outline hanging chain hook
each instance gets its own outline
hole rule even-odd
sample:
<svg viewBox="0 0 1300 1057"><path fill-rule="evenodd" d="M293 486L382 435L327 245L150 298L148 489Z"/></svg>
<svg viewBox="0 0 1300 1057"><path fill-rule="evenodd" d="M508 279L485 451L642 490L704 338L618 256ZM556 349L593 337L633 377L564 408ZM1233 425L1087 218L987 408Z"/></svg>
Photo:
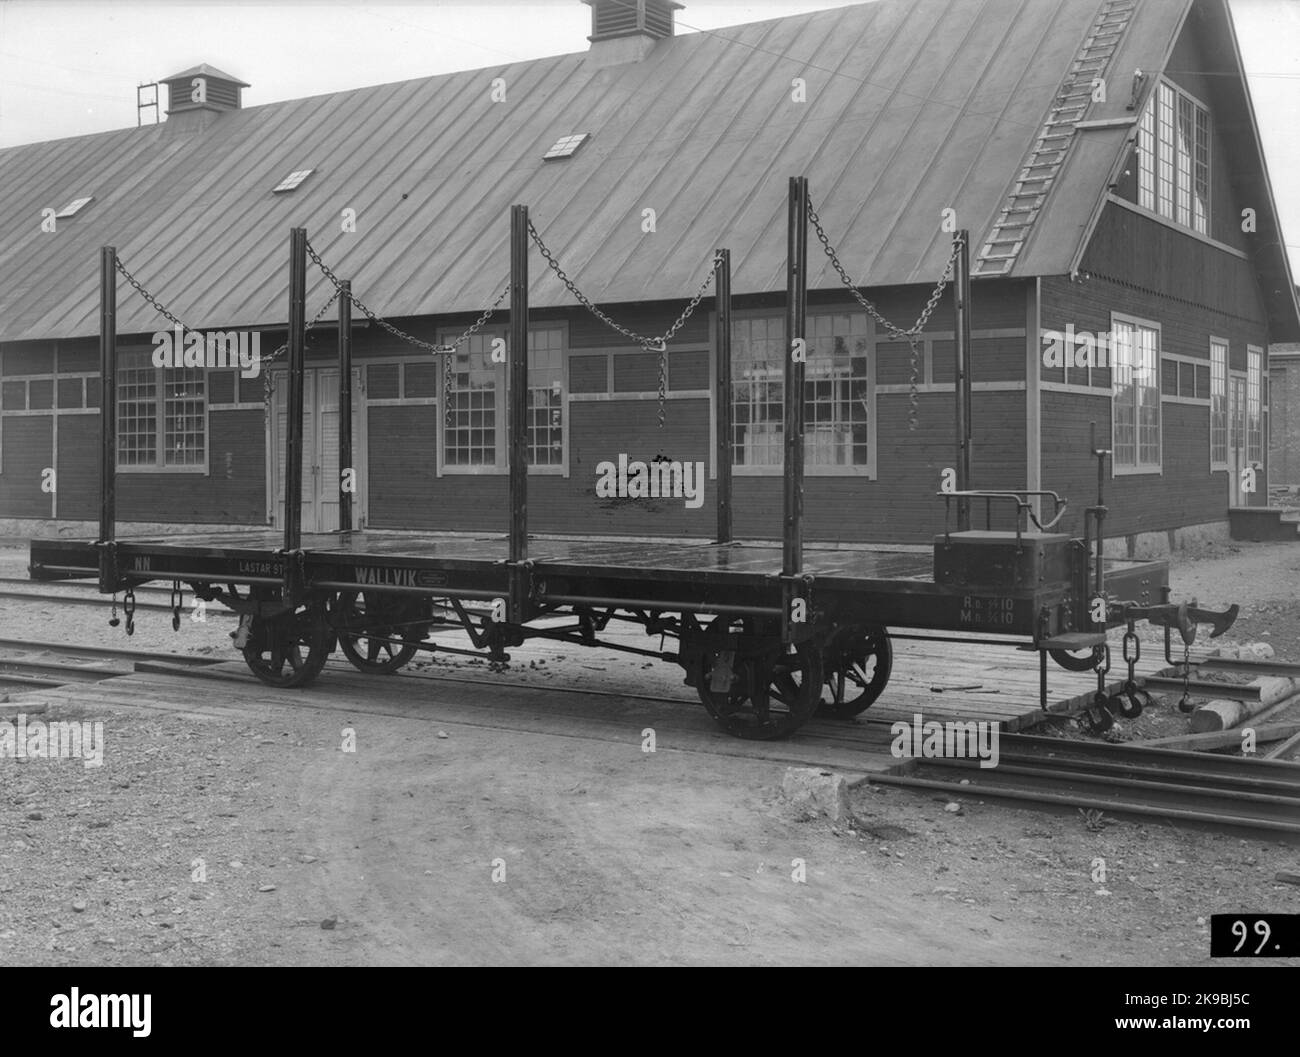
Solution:
<svg viewBox="0 0 1300 1057"><path fill-rule="evenodd" d="M136 602L133 588L128 587L124 593L123 600L123 611L125 618L125 629L128 636L134 635L134 614L136 606Z"/></svg>

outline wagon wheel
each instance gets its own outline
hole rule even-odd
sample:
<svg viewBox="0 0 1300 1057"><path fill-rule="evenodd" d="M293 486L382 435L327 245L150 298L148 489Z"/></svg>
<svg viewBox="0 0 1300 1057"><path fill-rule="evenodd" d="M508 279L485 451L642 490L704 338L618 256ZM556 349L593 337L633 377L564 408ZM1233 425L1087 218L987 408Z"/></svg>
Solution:
<svg viewBox="0 0 1300 1057"><path fill-rule="evenodd" d="M849 719L866 710L878 699L888 682L892 671L892 647L887 629L879 625L849 625L838 630L822 653L825 684L820 700L819 714L840 719Z"/></svg>
<svg viewBox="0 0 1300 1057"><path fill-rule="evenodd" d="M247 666L263 682L276 687L300 687L309 684L321 671L334 646L334 637L327 621L324 602L301 603L295 610L269 618L255 617L252 622L249 638L242 650Z"/></svg>
<svg viewBox="0 0 1300 1057"><path fill-rule="evenodd" d="M1063 669L1074 672L1085 672L1094 670L1101 661L1104 653L1104 646L1096 646L1082 653L1073 652L1062 649L1052 649L1048 651L1052 659Z"/></svg>
<svg viewBox="0 0 1300 1057"><path fill-rule="evenodd" d="M399 645L385 639L406 639L404 632L405 609L400 603L386 602L374 592L343 592L332 602L334 625L339 635L339 644L345 656L360 671L371 674L391 674L407 664L417 653L417 645L408 641Z"/></svg>
<svg viewBox="0 0 1300 1057"><path fill-rule="evenodd" d="M781 643L776 637L755 635L750 621L731 623L720 617L710 628L729 629L741 637L730 663L729 687L720 690L713 687L715 670L724 659L718 651L706 650L702 656L696 691L715 722L728 734L748 740L771 740L786 737L804 723L815 711L822 682L821 653L812 643L803 643L796 646Z"/></svg>

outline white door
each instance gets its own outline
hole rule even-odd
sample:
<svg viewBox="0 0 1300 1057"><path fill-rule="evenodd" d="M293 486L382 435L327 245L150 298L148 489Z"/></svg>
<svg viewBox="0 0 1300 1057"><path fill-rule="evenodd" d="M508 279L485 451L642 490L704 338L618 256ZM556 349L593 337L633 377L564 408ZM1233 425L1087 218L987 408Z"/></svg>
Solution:
<svg viewBox="0 0 1300 1057"><path fill-rule="evenodd" d="M336 367L306 370L304 384L302 506L301 523L303 532L334 532L339 526L340 469L338 457L339 417L339 372ZM273 422L270 441L276 454L274 491L276 526L283 527L287 422L287 388L284 371L276 376ZM353 462L361 465L364 431L362 411L360 372L353 370ZM357 473L359 486L353 500L353 527L364 524L364 475Z"/></svg>
<svg viewBox="0 0 1300 1057"><path fill-rule="evenodd" d="M1230 473L1230 506L1246 506L1250 500L1242 488L1242 470L1247 466L1246 455L1246 433L1245 378L1237 375L1229 375L1228 462Z"/></svg>

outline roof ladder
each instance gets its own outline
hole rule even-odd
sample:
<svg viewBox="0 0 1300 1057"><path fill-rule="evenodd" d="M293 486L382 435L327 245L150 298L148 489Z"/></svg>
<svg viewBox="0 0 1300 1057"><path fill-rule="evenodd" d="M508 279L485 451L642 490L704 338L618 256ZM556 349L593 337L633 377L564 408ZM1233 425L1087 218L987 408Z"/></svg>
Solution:
<svg viewBox="0 0 1300 1057"><path fill-rule="evenodd" d="M1105 0L1092 27L1076 55L1054 99L1046 119L1018 174L981 251L972 263L972 275L1006 275L1012 270L1067 156L1077 125L1084 117L1091 103L1095 80L1102 77L1112 60L1136 7L1137 0Z"/></svg>
<svg viewBox="0 0 1300 1057"><path fill-rule="evenodd" d="M141 127L143 123L143 114L145 110L152 108L154 117L154 125L160 122L158 91L159 85L157 82L137 85L137 127ZM146 99L145 94L148 90L152 90L152 99Z"/></svg>

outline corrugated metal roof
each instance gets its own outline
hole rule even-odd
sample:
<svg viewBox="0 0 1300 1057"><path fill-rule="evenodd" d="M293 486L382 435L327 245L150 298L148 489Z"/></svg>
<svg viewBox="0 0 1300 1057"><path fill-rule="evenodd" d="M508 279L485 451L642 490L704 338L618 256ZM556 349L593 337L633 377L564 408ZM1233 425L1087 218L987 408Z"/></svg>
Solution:
<svg viewBox="0 0 1300 1057"><path fill-rule="evenodd" d="M493 300L508 276L508 207L525 202L544 238L582 289L602 303L679 299L695 292L715 246L732 249L736 294L784 290L786 178L801 174L852 276L866 287L934 280L945 266L950 240L939 223L946 207L980 240L995 217L1071 61L1095 18L1099 3L1074 0L883 0L661 41L643 62L604 67L580 53L261 106L224 114L199 131L146 127L0 150L0 339L67 337L96 333L98 246L114 243L127 266L192 326L261 326L286 319L288 230L303 225L325 259L377 312L394 317L476 311ZM119 333L150 333L163 321L124 286L119 296ZM1065 272L1078 244L1036 237L1029 254L1038 273ZM1077 144L1069 163L1102 172L1115 159L1115 136L1092 135ZM535 307L572 304L571 297L534 254L530 297ZM1139 23L1162 46L1188 0L1160 0ZM52 234L40 231L40 211L89 194L96 200ZM592 137L572 159L543 163L543 155L560 137L580 131ZM809 286L832 287L837 280L814 240ZM311 168L314 175L293 193L271 191L291 171ZM327 296L327 284L312 271L309 312ZM1047 211L1064 210L1060 229L1079 230L1058 192ZM1086 214L1101 190L1089 180L1078 209ZM807 103L792 101L792 79L807 80ZM642 233L642 210L656 209L657 232ZM357 211L355 235L339 227L344 208ZM493 79L505 79L507 102L492 101Z"/></svg>

